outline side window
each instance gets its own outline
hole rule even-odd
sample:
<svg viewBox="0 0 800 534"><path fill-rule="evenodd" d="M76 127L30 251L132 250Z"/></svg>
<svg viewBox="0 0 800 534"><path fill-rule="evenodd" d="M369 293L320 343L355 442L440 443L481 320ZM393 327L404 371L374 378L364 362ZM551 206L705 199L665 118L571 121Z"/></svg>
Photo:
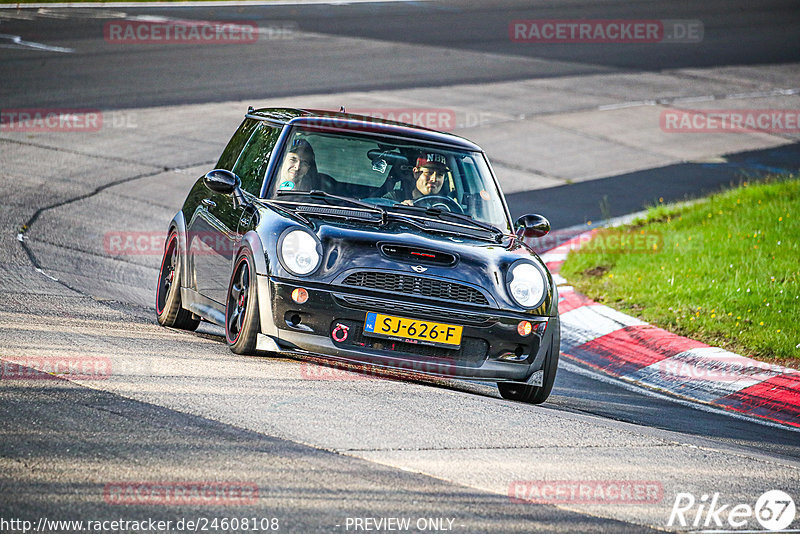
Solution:
<svg viewBox="0 0 800 534"><path fill-rule="evenodd" d="M246 142L259 122L253 119L245 119L231 139L223 152L215 168L219 169L223 169L231 171L239 156Z"/></svg>
<svg viewBox="0 0 800 534"><path fill-rule="evenodd" d="M256 196L259 194L269 160L280 133L280 129L261 123L256 127L236 162L232 171L240 177L242 184L242 189Z"/></svg>

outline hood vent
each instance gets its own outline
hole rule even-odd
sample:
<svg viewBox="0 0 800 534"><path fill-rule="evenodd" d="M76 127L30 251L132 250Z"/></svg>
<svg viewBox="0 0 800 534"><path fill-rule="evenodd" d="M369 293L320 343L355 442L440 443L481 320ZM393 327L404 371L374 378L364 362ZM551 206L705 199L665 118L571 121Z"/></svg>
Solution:
<svg viewBox="0 0 800 534"><path fill-rule="evenodd" d="M381 252L386 256L395 260L412 263L450 267L455 265L458 259L456 255L449 253L401 245L387 244L380 245Z"/></svg>

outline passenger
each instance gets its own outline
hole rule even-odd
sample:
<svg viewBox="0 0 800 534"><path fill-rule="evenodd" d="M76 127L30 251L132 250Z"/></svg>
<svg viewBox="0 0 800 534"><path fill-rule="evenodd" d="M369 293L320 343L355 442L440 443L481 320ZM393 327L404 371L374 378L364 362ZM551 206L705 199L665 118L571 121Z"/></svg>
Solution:
<svg viewBox="0 0 800 534"><path fill-rule="evenodd" d="M439 194L442 189L446 175L450 170L446 163L446 159L443 155L436 153L425 153L417 159L415 167L413 168L414 184L414 188L409 195L404 189L399 189L388 192L384 197L407 205L412 205L415 200L425 196L434 196Z"/></svg>
<svg viewBox="0 0 800 534"><path fill-rule="evenodd" d="M317 175L314 151L309 142L303 139L298 139L293 145L286 154L280 169L278 190L294 190L309 191L318 187L316 175Z"/></svg>

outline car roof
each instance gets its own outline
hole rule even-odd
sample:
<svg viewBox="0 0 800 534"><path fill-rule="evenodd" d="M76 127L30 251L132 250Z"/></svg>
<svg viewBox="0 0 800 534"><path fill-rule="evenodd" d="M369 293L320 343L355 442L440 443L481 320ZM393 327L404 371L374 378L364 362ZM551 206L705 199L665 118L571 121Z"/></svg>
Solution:
<svg viewBox="0 0 800 534"><path fill-rule="evenodd" d="M249 108L246 116L250 118L286 124L311 126L349 131L353 130L380 135L418 140L444 145L457 149L484 152L479 146L459 136L405 123L361 115L321 110L290 108L265 108L257 109Z"/></svg>

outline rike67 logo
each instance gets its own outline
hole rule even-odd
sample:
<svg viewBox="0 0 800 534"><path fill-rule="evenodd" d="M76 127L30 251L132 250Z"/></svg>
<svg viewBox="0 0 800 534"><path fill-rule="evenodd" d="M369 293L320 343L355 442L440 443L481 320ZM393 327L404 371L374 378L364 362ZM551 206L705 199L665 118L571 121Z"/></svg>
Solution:
<svg viewBox="0 0 800 534"><path fill-rule="evenodd" d="M762 494L753 504L725 502L719 493L701 495L699 499L691 493L677 493L667 525L672 528L719 532L734 529L745 529L749 532L753 532L752 528L757 528L753 519L766 531L784 531L794 522L796 514L796 507L793 498L782 490L771 490Z"/></svg>

